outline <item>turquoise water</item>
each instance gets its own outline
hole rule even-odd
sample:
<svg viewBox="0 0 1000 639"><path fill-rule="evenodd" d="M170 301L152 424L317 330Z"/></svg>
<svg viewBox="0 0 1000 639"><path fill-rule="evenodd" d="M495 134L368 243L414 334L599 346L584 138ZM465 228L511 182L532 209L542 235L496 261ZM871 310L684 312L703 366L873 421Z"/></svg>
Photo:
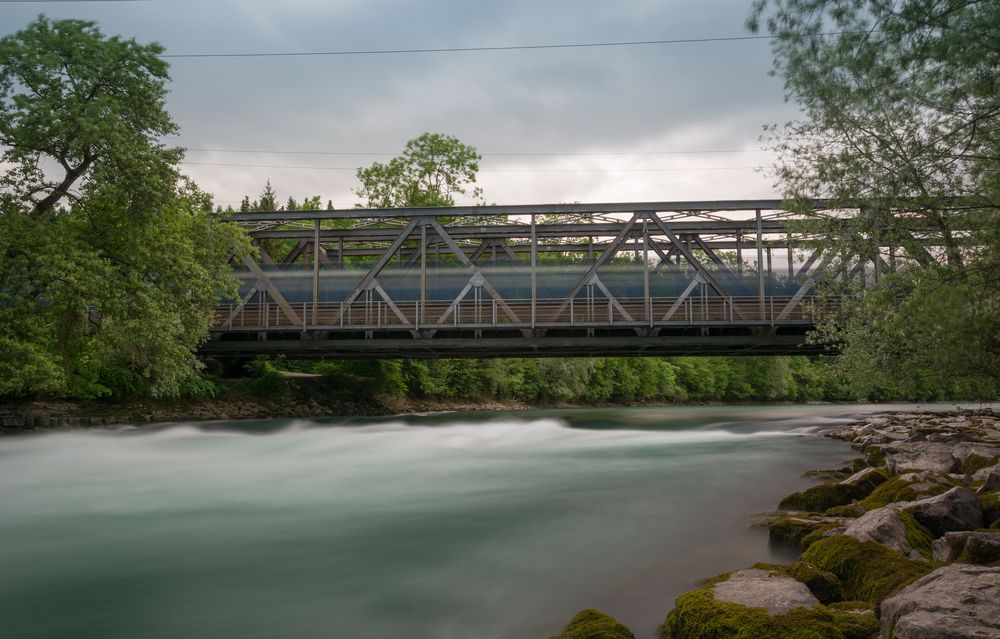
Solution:
<svg viewBox="0 0 1000 639"><path fill-rule="evenodd" d="M755 562L790 558L768 547L766 530L747 527L744 516L773 508L783 495L808 485L801 472L851 459L848 445L809 434L879 407L746 407L742 406L464 413L371 420L298 420L170 425L142 431L66 433L0 439L0 636L7 638L344 638L541 639L554 633L578 610L594 606L618 617L643 637L652 637L676 596L702 579Z"/></svg>

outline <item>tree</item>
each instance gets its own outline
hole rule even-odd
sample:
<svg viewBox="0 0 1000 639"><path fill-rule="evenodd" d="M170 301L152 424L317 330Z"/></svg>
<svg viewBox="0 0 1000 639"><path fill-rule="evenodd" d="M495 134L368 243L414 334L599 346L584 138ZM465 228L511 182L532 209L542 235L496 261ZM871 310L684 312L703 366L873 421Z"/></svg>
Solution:
<svg viewBox="0 0 1000 639"><path fill-rule="evenodd" d="M201 365L193 352L205 337L218 298L236 290L228 260L233 249L247 246L238 228L213 219L211 199L176 173L182 150L165 147L160 137L177 130L164 108L166 65L157 57L162 47L102 35L93 23L73 20L51 21L41 16L24 30L0 40L0 141L4 145L0 205L0 396L141 394L174 395L195 383Z"/></svg>
<svg viewBox="0 0 1000 639"><path fill-rule="evenodd" d="M775 173L792 203L823 196L837 202L863 201L865 213L848 224L820 222L809 228L826 233L845 257L832 266L835 273L866 265L858 279L827 288L857 300L846 319L825 324L819 338L842 347L841 365L862 390L888 384L910 386L927 377L946 376L955 383L997 391L1000 379L1000 177L1000 44L996 38L1000 4L984 0L756 0L748 24L753 31L765 25L774 38L775 72L784 78L787 97L802 106L804 119L769 129L769 141L781 155ZM915 232L940 246L925 253L915 247ZM896 245L891 253L880 247Z"/></svg>
<svg viewBox="0 0 1000 639"><path fill-rule="evenodd" d="M0 144L3 148L2 161L10 165L0 179L0 189L7 205L14 205L37 218L62 203L73 203L90 188L139 178L173 181L182 150L164 146L159 137L177 132L164 107L167 64L157 56L164 50L158 44L140 45L132 39L104 38L93 23L74 20L51 21L41 16L24 30L0 40ZM45 170L45 160L60 168L55 173Z"/></svg>
<svg viewBox="0 0 1000 639"><path fill-rule="evenodd" d="M269 179L268 179L257 203L255 210L264 211L276 211L280 210L278 203L278 197L277 193L273 188ZM289 199L294 204L294 200Z"/></svg>
<svg viewBox="0 0 1000 639"><path fill-rule="evenodd" d="M380 208L454 206L456 195L466 195L473 198L481 198L481 189L474 186L481 157L474 147L463 143L455 137L433 133L425 133L406 143L403 153L385 164L377 162L366 168L358 169L357 176L362 186L354 192L365 201L365 208Z"/></svg>

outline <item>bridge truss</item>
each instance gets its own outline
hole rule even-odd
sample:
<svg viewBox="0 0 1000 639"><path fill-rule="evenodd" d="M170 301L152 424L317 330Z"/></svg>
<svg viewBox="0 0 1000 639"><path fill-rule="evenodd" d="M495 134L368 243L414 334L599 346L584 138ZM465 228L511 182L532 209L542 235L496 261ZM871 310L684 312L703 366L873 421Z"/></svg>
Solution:
<svg viewBox="0 0 1000 639"><path fill-rule="evenodd" d="M201 351L214 357L243 357L258 354L341 358L646 355L689 354L783 354L816 352L804 336L829 309L813 296L817 277L836 263L842 277L874 278L896 267L897 259L929 260L928 237L915 230L876 243L871 254L851 256L817 247L819 237L803 229L776 199L739 201L664 202L237 213L231 219L247 228L259 255L239 257L240 300L217 307L211 339ZM862 210L826 210L817 202L813 214L844 225L866 213Z"/></svg>

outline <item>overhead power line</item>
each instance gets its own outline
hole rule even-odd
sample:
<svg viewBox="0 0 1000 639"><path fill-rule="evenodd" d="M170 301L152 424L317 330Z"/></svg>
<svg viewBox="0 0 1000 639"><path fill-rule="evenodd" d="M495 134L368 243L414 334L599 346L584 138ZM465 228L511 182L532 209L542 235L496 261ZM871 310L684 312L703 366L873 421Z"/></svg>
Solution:
<svg viewBox="0 0 1000 639"><path fill-rule="evenodd" d="M640 156L673 155L724 154L770 152L763 149L713 149L711 150L673 150L651 151L613 151L573 152L529 152L479 153L483 157L568 157L591 156ZM398 156L399 152L324 151L299 150L265 150L206 148L186 147L187 151L214 153L224 153L286 155L345 156Z"/></svg>
<svg viewBox="0 0 1000 639"><path fill-rule="evenodd" d="M762 168L758 166L735 166L733 167L667 167L633 168L587 169L480 169L478 173L577 173L634 172L704 171L723 170L754 170ZM200 162L193 162L185 161L181 164L196 166L215 166L245 168L258 168L281 169L344 171L357 171L359 167L336 166L280 165L228 163Z"/></svg>
<svg viewBox="0 0 1000 639"><path fill-rule="evenodd" d="M291 52L244 52L222 53L174 53L160 54L162 58L182 59L189 58L238 58L263 57L351 56L403 54L449 53L470 52L496 52L511 51L623 47L748 41L757 41L781 39L815 38L831 36L849 35L854 32L826 32L826 33L791 35L758 35L624 41L559 43L549 44L424 48L350 50Z"/></svg>

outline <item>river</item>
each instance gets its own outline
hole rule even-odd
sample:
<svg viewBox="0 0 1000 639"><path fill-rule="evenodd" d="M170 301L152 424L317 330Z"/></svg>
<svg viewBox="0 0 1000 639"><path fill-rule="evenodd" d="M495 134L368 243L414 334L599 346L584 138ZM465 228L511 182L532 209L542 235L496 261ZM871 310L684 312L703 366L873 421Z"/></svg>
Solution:
<svg viewBox="0 0 1000 639"><path fill-rule="evenodd" d="M373 419L180 424L140 430L62 433L0 438L0 635L6 638L175 639L179 638L528 639L550 637L581 608L596 607L621 619L641 638L653 637L676 596L705 578L760 561L787 561L793 557L768 547L766 530L747 526L746 515L773 509L781 497L809 484L803 470L837 465L853 457L847 444L811 435L814 430L882 410L913 409L909 406L728 406L465 413Z"/></svg>

